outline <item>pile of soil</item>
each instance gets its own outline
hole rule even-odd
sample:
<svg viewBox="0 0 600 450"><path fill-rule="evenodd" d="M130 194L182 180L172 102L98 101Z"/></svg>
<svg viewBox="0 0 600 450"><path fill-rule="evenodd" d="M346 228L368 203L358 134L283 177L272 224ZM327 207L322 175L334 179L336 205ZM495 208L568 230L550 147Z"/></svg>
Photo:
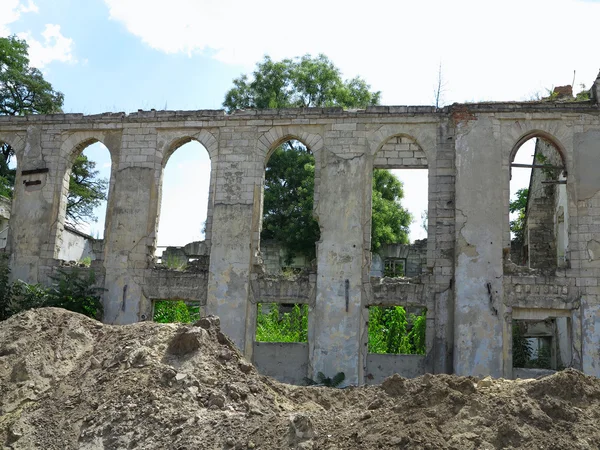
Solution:
<svg viewBox="0 0 600 450"><path fill-rule="evenodd" d="M383 448L418 449L600 449L600 381L570 369L539 380L513 381L439 375L426 375L417 379L388 378L382 385L341 389L288 386L258 374L220 330L217 317L206 317L194 325L142 323L126 326L109 326L61 309L47 308L24 312L0 324L0 446L11 449L325 449L379 449Z"/></svg>

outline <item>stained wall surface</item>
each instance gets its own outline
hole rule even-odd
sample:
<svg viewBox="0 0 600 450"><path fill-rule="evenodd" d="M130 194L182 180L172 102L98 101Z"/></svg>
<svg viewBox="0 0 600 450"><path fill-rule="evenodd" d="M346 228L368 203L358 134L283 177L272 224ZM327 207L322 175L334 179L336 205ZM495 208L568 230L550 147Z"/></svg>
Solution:
<svg viewBox="0 0 600 450"><path fill-rule="evenodd" d="M512 377L512 318L569 317L571 321L572 366L600 377L600 176L600 112L593 101L576 103L507 103L460 105L439 109L430 107L380 106L358 111L331 109L249 110L227 115L222 111L141 111L132 114L112 113L90 116L71 114L0 118L0 140L14 147L19 163L8 240L13 278L44 283L59 264L58 256L63 243L68 173L76 155L92 142L100 141L111 151L112 165L105 237L92 267L103 275L105 322L122 324L151 319L153 299L182 297L203 302L206 313L220 316L223 329L250 359L253 353L257 303L268 294L273 301L309 304L308 374L345 372L347 383L365 383L367 363L368 305L403 305L427 307L427 351L418 371ZM568 264L548 275L523 270L509 261L509 166L522 140L540 135L555 144L566 160L568 207ZM322 231L317 247L317 268L294 287L292 280L266 280L261 270L260 233L264 171L270 154L285 138L301 140L315 154L315 213ZM428 168L429 216L426 270L411 280L389 282L370 278L371 191L373 168L411 168ZM206 237L207 265L182 274L168 274L153 267L163 170L170 153L192 139L199 141L211 156L211 177Z"/></svg>

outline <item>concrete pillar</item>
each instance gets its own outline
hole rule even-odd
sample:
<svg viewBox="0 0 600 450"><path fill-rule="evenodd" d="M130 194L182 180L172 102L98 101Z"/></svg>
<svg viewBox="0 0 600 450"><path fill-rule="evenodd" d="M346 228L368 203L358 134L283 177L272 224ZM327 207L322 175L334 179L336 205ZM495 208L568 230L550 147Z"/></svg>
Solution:
<svg viewBox="0 0 600 450"><path fill-rule="evenodd" d="M116 174L114 187L108 213L112 215L105 242L105 285L109 290L105 293L104 322L118 324L133 323L142 320L142 314L147 314L149 308L144 302L140 284L143 279L143 275L148 266L149 251L152 241L150 237L154 232L155 217L150 217L150 206L156 199L158 191L154 169L147 167L127 167L126 163Z"/></svg>
<svg viewBox="0 0 600 450"><path fill-rule="evenodd" d="M316 304L309 319L309 355L313 378L317 372L323 372L327 377L332 377L339 372L344 372L347 383L356 384L362 379L362 369L359 360L362 281L363 237L365 183L369 180L365 155L343 158L325 150L326 163L321 170L320 192L318 210L321 229L321 240L318 245L317 254L318 269L316 287Z"/></svg>
<svg viewBox="0 0 600 450"><path fill-rule="evenodd" d="M502 170L502 156L499 136L495 135L492 119L479 117L475 120L463 120L457 124L456 137L456 248L454 335L454 372L459 375L491 376L498 377L503 376L503 302L502 227L504 216L503 188L508 179Z"/></svg>
<svg viewBox="0 0 600 450"><path fill-rule="evenodd" d="M42 155L42 132L39 127L28 126L24 142L16 136L10 135L6 142L15 148L18 158L18 163L8 235L9 239L7 247L11 253L11 278L23 280L29 283L39 283L39 267L42 258L51 257L51 238L49 225L57 221L58 211L58 203L61 187L56 181L59 165L55 160L47 164ZM23 148L27 149L27 154L20 152Z"/></svg>
<svg viewBox="0 0 600 450"><path fill-rule="evenodd" d="M251 320L255 320L255 313L251 313L256 304L249 301L249 291L250 275L253 262L253 238L258 239L258 226L264 169L263 160L257 160L252 144L241 137L245 129L240 129L231 140L221 140L219 146L219 154L212 166L216 177L215 194L212 214L212 232L206 313L220 316L221 328L247 356L251 358L252 346L252 336L245 330L253 330Z"/></svg>

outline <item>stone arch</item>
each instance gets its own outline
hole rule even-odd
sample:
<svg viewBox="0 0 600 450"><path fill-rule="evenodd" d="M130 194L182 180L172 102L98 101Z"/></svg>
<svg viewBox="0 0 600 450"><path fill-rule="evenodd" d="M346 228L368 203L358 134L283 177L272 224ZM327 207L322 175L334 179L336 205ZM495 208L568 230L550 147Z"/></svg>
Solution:
<svg viewBox="0 0 600 450"><path fill-rule="evenodd" d="M280 144L289 139L294 139L303 143L313 154L318 161L323 145L323 139L321 135L309 132L304 127L298 126L277 126L272 128L267 132L263 133L258 140L257 145L258 154L262 157L263 164L265 167L272 153ZM317 166L314 171L318 171Z"/></svg>
<svg viewBox="0 0 600 450"><path fill-rule="evenodd" d="M324 143L321 135L307 131L306 127L300 126L275 126L260 136L257 142L257 163L262 162L260 168L262 172L261 176L257 177L257 182L254 201L258 209L252 227L253 232L252 245L253 251L256 252L260 249L260 232L262 225L264 185L264 172L270 157L277 147L287 140L297 140L307 147L313 155L315 160L315 171L313 201L313 215L318 222L318 209L322 152Z"/></svg>
<svg viewBox="0 0 600 450"><path fill-rule="evenodd" d="M157 180L158 192L156 204L151 206L152 211L155 218L154 225L154 236L157 240L160 215L160 207L162 200L162 191L163 173L171 156L181 147L190 142L195 141L202 145L209 157L211 170L209 183L208 202L205 232L205 243L210 250L211 238L212 234L213 204L215 196L216 184L216 160L218 156L218 141L213 133L205 129L200 130L167 130L158 134L157 157L161 159L157 162Z"/></svg>
<svg viewBox="0 0 600 450"><path fill-rule="evenodd" d="M509 124L503 123L502 130L503 168L505 172L506 181L503 190L504 205L503 236L503 245L506 256L510 256L512 245L510 226L510 217L509 206L511 199L510 183L512 176L512 164L522 145L531 140L537 138L552 146L556 151L560 158L563 170L562 174L566 177L567 188L565 192L567 200L574 194L572 183L568 176L572 162L572 126L567 126L563 121L555 120L517 120ZM572 202L568 201L569 206L565 212L567 216L576 214L575 210L571 210Z"/></svg>
<svg viewBox="0 0 600 450"><path fill-rule="evenodd" d="M3 142L11 146L15 152L18 161L20 161L23 155L25 144L26 137L23 133L2 132L0 135L0 142Z"/></svg>
<svg viewBox="0 0 600 450"><path fill-rule="evenodd" d="M106 218L104 226L104 241L107 237L107 232L110 227L110 211L111 195L114 187L116 164L119 158L118 149L115 144L111 139L107 139L107 132L95 130L71 132L62 143L60 147L60 161L57 168L56 185L54 188L55 194L55 198L58 198L58 204L55 210L56 215L51 232L53 257L58 258L60 248L62 242L66 218L67 197L69 192L69 183L72 165L77 157L89 146L95 143L101 143L109 152L111 159L111 173L109 182Z"/></svg>
<svg viewBox="0 0 600 450"><path fill-rule="evenodd" d="M560 141L553 135L545 131L537 129L533 129L526 132L517 139L512 148L509 155L509 165L513 162L517 153L523 144L533 138L539 138L553 145L560 155L563 165L566 171L567 163L566 150Z"/></svg>
<svg viewBox="0 0 600 450"><path fill-rule="evenodd" d="M187 130L182 130L181 132L169 133L169 136L166 136L167 140L164 147L161 164L163 169L166 165L171 155L180 147L193 140L198 142L207 150L210 160L214 161L217 156L218 148L218 141L212 133L206 130L202 130L196 133L191 133Z"/></svg>

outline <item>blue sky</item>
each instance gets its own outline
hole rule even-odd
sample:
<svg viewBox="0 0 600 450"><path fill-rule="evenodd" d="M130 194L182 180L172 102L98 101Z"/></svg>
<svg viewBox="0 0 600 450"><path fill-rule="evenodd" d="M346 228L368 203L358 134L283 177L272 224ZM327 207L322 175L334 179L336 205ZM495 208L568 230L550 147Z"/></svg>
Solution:
<svg viewBox="0 0 600 450"><path fill-rule="evenodd" d="M445 84L443 103L496 100L525 100L556 85L571 84L576 70L576 87L583 82L589 86L600 70L600 60L596 59L597 27L590 25L600 18L600 2L571 0L507 0L500 2L429 0L410 1L372 0L368 3L345 0L286 2L278 0L159 0L0 0L0 36L16 34L28 40L32 65L40 68L55 88L65 94L64 111L91 114L109 111L135 111L139 109L218 109L234 77L251 71L265 53L276 59L323 52L330 57L348 79L360 74L376 90L381 90L383 104L431 104L440 62ZM190 188L175 182L179 170L194 170L202 180L209 180L206 153L198 146L178 150L167 166L164 185L162 216L172 218L172 225L160 224L159 244L181 245L198 238L206 212L205 200L196 202L181 218L182 202L170 198ZM405 180L407 197L404 202L416 217L412 238L420 238L420 215L426 204L423 176L415 172ZM103 176L111 165L107 155L90 148L85 152L96 160ZM192 221L194 230L181 231L181 223ZM88 231L94 234L102 229L102 220Z"/></svg>

